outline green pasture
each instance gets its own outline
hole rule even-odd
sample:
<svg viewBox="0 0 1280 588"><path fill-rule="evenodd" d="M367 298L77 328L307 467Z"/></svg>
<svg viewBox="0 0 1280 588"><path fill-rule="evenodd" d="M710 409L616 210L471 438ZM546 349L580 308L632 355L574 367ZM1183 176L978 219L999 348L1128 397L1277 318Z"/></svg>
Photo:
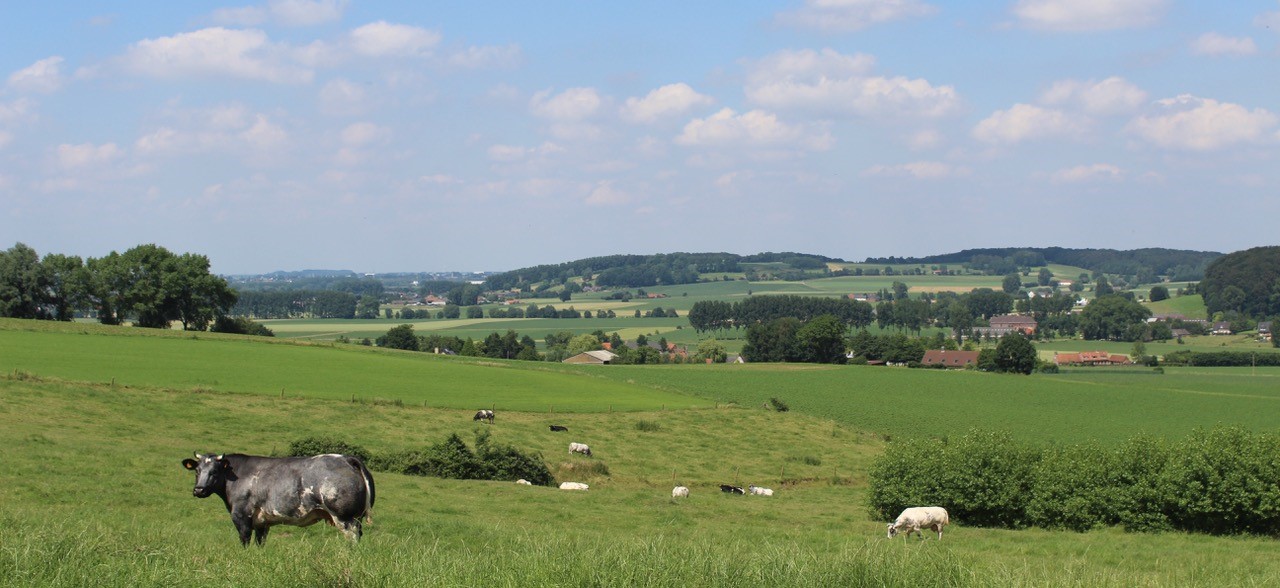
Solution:
<svg viewBox="0 0 1280 588"><path fill-rule="evenodd" d="M0 578L14 586L552 586L1267 586L1280 581L1273 539L1165 534L1128 534L1110 528L1086 533L948 527L944 541L885 540L884 523L867 515L865 470L883 442L875 437L796 410L784 414L748 407L620 413L551 415L535 412L501 412L493 426L473 423L469 411L242 393L63 382L12 373L0 379L0 446L5 448L0 484ZM193 451L274 453L303 436L337 436L375 453L425 446L456 432L470 443L478 430L490 431L494 441L541 453L559 481L586 481L592 489L582 494L502 482L445 480L374 472L378 491L373 520L359 546L350 546L328 526L275 527L265 547L241 548L221 502L191 497L192 475L178 464ZM719 483L755 483L776 489L770 498L725 495L718 491ZM566 454L568 440L589 442L597 455L591 459ZM672 481L692 488L688 500L670 499ZM569 434L547 432L548 422L567 425Z"/></svg>
<svg viewBox="0 0 1280 588"><path fill-rule="evenodd" d="M1149 302L1145 305L1155 314L1181 314L1190 319L1207 319L1207 311L1202 295L1194 295L1174 296L1168 299L1156 302ZM1145 297L1147 292L1142 292Z"/></svg>
<svg viewBox="0 0 1280 588"><path fill-rule="evenodd" d="M226 338L206 333L184 337L116 336L0 329L0 373L24 372L46 377L129 386L160 387L344 400L383 401L464 409L495 407L508 410L552 410L568 412L613 410L626 411L710 406L712 402L674 393L658 393L626 383L592 378L588 369L547 371L515 362L490 363L460 360L432 354L371 349L359 346L305 345Z"/></svg>
<svg viewBox="0 0 1280 588"><path fill-rule="evenodd" d="M1174 340L1164 341L1152 341L1144 343L1146 354L1161 356L1172 351L1187 350L1208 352L1215 351L1256 351L1260 353L1280 353L1269 341L1258 341L1255 335L1248 334L1239 334L1228 336L1191 336L1183 338L1183 343L1178 343ZM1134 346L1133 342L1072 339L1056 339L1034 342L1041 359L1051 360L1055 352L1105 351L1115 354L1130 355Z"/></svg>
<svg viewBox="0 0 1280 588"><path fill-rule="evenodd" d="M1275 414L1280 410L1280 368L1218 368L1214 369L1168 368L1160 375L1148 368L1081 368L1054 375L1023 376L965 371L917 370L873 366L751 365L611 366L600 374L610 378L748 407L761 407L774 397L781 399L794 411L830 419L845 426L900 437L957 435L973 427L1006 430L1018 437L1037 441L1073 443L1093 439L1116 443L1139 432L1181 437L1195 428L1236 423L1259 431L1276 428Z"/></svg>

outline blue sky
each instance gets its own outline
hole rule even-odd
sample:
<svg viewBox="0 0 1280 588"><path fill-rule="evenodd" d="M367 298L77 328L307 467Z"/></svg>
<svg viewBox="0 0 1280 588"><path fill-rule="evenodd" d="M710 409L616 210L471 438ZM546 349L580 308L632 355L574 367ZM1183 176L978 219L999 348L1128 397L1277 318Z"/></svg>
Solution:
<svg viewBox="0 0 1280 588"><path fill-rule="evenodd" d="M1280 219L1280 1L1178 2L1171 0L1010 0L995 2L931 2L920 0L802 0L778 2L360 2L356 0L269 0L259 3L175 2L53 2L6 5L0 17L0 246L22 241L38 251L96 257L144 243L208 255L217 273L255 273L282 269L339 268L365 272L508 269L614 253L799 251L845 258L924 255L977 247L1036 246L1234 250L1275 243Z"/></svg>

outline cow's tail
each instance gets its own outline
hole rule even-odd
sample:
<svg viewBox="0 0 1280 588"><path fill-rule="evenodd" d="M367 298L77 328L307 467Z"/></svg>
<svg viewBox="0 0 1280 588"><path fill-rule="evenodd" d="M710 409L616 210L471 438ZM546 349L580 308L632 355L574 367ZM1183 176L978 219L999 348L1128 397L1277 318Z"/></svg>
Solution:
<svg viewBox="0 0 1280 588"><path fill-rule="evenodd" d="M348 463L360 473L365 483L366 489L365 498L366 496L365 506L363 516L367 524L372 524L372 511L376 496L375 491L375 484L371 473L359 458L352 456L344 456Z"/></svg>

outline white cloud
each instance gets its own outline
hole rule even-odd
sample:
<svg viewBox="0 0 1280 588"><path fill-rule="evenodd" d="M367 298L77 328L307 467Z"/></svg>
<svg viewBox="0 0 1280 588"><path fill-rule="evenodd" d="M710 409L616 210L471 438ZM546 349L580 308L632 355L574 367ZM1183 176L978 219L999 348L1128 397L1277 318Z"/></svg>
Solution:
<svg viewBox="0 0 1280 588"><path fill-rule="evenodd" d="M613 186L613 181L599 181L591 190L584 202L588 205L595 206L615 205L627 203L631 197L625 192Z"/></svg>
<svg viewBox="0 0 1280 588"><path fill-rule="evenodd" d="M19 91L49 93L58 90L64 82L60 67L64 59L59 56L51 56L13 73L8 77L8 86Z"/></svg>
<svg viewBox="0 0 1280 588"><path fill-rule="evenodd" d="M962 166L955 166L944 162L928 161L920 161L896 165L877 165L870 167L863 171L862 175L869 177L907 177L925 180L943 179L968 176L972 172L969 168Z"/></svg>
<svg viewBox="0 0 1280 588"><path fill-rule="evenodd" d="M289 134L265 114L251 112L242 105L231 104L204 109L171 111L163 115L167 122L154 130L139 137L133 146L139 154L154 155L170 155L209 152L225 152L248 157L260 157L262 151L276 150L288 142Z"/></svg>
<svg viewBox="0 0 1280 588"><path fill-rule="evenodd" d="M747 97L753 102L772 109L811 111L823 115L938 117L958 111L960 98L952 86L935 86L926 80L866 75L875 63L872 57L860 54L845 55L829 49L819 52L811 50L782 51L750 65L745 91Z"/></svg>
<svg viewBox="0 0 1280 588"><path fill-rule="evenodd" d="M391 136L391 130L369 122L353 123L342 130L341 135L342 142L346 145L356 147L363 146L383 141Z"/></svg>
<svg viewBox="0 0 1280 588"><path fill-rule="evenodd" d="M936 7L916 0L806 0L805 6L795 11L780 13L776 18L779 23L798 28L811 29L832 33L859 31L874 25L907 18L930 16L938 11Z"/></svg>
<svg viewBox="0 0 1280 588"><path fill-rule="evenodd" d="M225 76L281 83L305 83L312 79L312 71L287 62L284 58L285 50L282 46L272 44L264 32L257 30L236 30L214 27L172 36L140 41L129 48L122 60L125 68L138 74L162 78L213 76Z"/></svg>
<svg viewBox="0 0 1280 588"><path fill-rule="evenodd" d="M915 132L906 137L906 141L909 147L917 150L932 149L941 146L945 140L942 134L937 131L928 129Z"/></svg>
<svg viewBox="0 0 1280 588"><path fill-rule="evenodd" d="M706 118L693 120L686 124L681 134L675 139L676 143L691 146L725 145L772 146L796 146L814 150L828 150L835 140L824 130L819 132L811 131L799 126L788 125L778 120L776 115L760 110L753 110L740 114L729 108L725 108Z"/></svg>
<svg viewBox="0 0 1280 588"><path fill-rule="evenodd" d="M494 67L513 67L521 61L522 51L519 45L510 44L502 46L473 46L450 53L445 61L449 66L466 69L476 69Z"/></svg>
<svg viewBox="0 0 1280 588"><path fill-rule="evenodd" d="M345 79L335 79L324 84L319 93L319 106L322 112L329 114L358 114L364 111L366 107L366 93L363 86Z"/></svg>
<svg viewBox="0 0 1280 588"><path fill-rule="evenodd" d="M521 146L503 145L494 145L489 147L487 151L489 158L494 161L501 162L516 162L533 156L546 155L562 152L565 149L553 143L547 142L537 147L530 148Z"/></svg>
<svg viewBox="0 0 1280 588"><path fill-rule="evenodd" d="M1088 121L1081 117L1070 115L1060 110L1048 109L1020 103L1007 110L997 111L976 125L972 132L973 136L980 141L996 144L1013 144L1028 140L1056 137L1070 137L1082 134L1088 126Z"/></svg>
<svg viewBox="0 0 1280 588"><path fill-rule="evenodd" d="M0 129L0 149L2 149L6 146L12 141L13 135Z"/></svg>
<svg viewBox="0 0 1280 588"><path fill-rule="evenodd" d="M95 145L91 143L85 143L76 145L62 144L56 148L55 154L58 165L65 169L76 169L109 163L123 157L124 153L115 143L107 143L100 145Z"/></svg>
<svg viewBox="0 0 1280 588"><path fill-rule="evenodd" d="M1092 80L1085 81L1067 80L1055 82L1041 97L1042 102L1049 105L1070 105L1092 115L1110 115L1132 113L1147 102L1148 94L1137 86L1119 77L1112 76L1099 82Z"/></svg>
<svg viewBox="0 0 1280 588"><path fill-rule="evenodd" d="M1191 44L1191 52L1196 55L1215 56L1243 56L1252 55L1257 52L1257 48L1252 38L1248 37L1230 37L1214 32L1208 32L1195 39Z"/></svg>
<svg viewBox="0 0 1280 588"><path fill-rule="evenodd" d="M7 104L0 101L0 123L10 124L29 120L34 117L33 110L34 103L30 100L25 98L20 98Z"/></svg>
<svg viewBox="0 0 1280 588"><path fill-rule="evenodd" d="M536 115L543 118L562 121L580 121L594 116L600 109L603 101L594 88L577 87L568 89L558 95L552 96L550 90L538 92L530 99L530 110Z"/></svg>
<svg viewBox="0 0 1280 588"><path fill-rule="evenodd" d="M1280 32L1280 11L1275 12L1265 12L1257 16L1253 21L1254 26L1266 29L1270 29L1274 32Z"/></svg>
<svg viewBox="0 0 1280 588"><path fill-rule="evenodd" d="M1167 8L1168 0L1020 0L1013 6L1013 13L1024 25L1034 29L1069 32L1080 32L1125 29L1149 26L1158 22Z"/></svg>
<svg viewBox="0 0 1280 588"><path fill-rule="evenodd" d="M1051 175L1051 181L1058 183L1074 183L1117 180L1123 176L1120 168L1111 164L1093 164L1091 165L1084 165L1058 170Z"/></svg>
<svg viewBox="0 0 1280 588"><path fill-rule="evenodd" d="M284 129L270 121L265 114L257 114L251 127L240 133L239 137L250 147L261 150L276 148L284 144L288 139L288 134Z"/></svg>
<svg viewBox="0 0 1280 588"><path fill-rule="evenodd" d="M354 29L350 34L351 46L356 52L366 56L377 57L411 57L428 55L433 48L441 42L440 33L418 27L407 25L389 23L385 21L378 21Z"/></svg>
<svg viewBox="0 0 1280 588"><path fill-rule="evenodd" d="M635 123L651 123L668 116L684 114L695 107L714 105L714 99L709 96L698 93L685 83L676 83L663 86L651 91L643 98L629 97L619 111L623 119Z"/></svg>
<svg viewBox="0 0 1280 588"><path fill-rule="evenodd" d="M1126 129L1146 141L1162 148L1201 151L1216 150L1243 143L1252 143L1276 139L1272 129L1277 126L1278 116L1266 110L1258 108L1251 111L1242 106L1183 94L1174 98L1157 101L1158 114L1140 116L1131 121Z"/></svg>

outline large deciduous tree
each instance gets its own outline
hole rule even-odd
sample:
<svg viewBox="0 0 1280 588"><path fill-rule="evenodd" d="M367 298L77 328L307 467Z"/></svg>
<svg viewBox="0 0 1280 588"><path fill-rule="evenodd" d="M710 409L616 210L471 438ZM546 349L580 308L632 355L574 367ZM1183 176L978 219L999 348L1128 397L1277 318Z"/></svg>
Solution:
<svg viewBox="0 0 1280 588"><path fill-rule="evenodd" d="M1031 374L1035 368L1037 355L1034 346L1029 339L1018 333L1009 333L1000 338L995 349L995 363L997 371L1013 373Z"/></svg>
<svg viewBox="0 0 1280 588"><path fill-rule="evenodd" d="M11 248L0 253L0 316L26 319L49 318L47 310L49 281L48 271L40 262L39 257L35 250L22 243L17 243Z"/></svg>
<svg viewBox="0 0 1280 588"><path fill-rule="evenodd" d="M830 315L822 315L811 320L796 332L794 348L794 360L812 363L846 363L845 326L837 317Z"/></svg>
<svg viewBox="0 0 1280 588"><path fill-rule="evenodd" d="M1152 312L1141 304L1119 295L1109 295L1097 298L1088 304L1079 316L1079 328L1084 338L1094 340L1128 340L1141 333L1133 327L1143 326Z"/></svg>

